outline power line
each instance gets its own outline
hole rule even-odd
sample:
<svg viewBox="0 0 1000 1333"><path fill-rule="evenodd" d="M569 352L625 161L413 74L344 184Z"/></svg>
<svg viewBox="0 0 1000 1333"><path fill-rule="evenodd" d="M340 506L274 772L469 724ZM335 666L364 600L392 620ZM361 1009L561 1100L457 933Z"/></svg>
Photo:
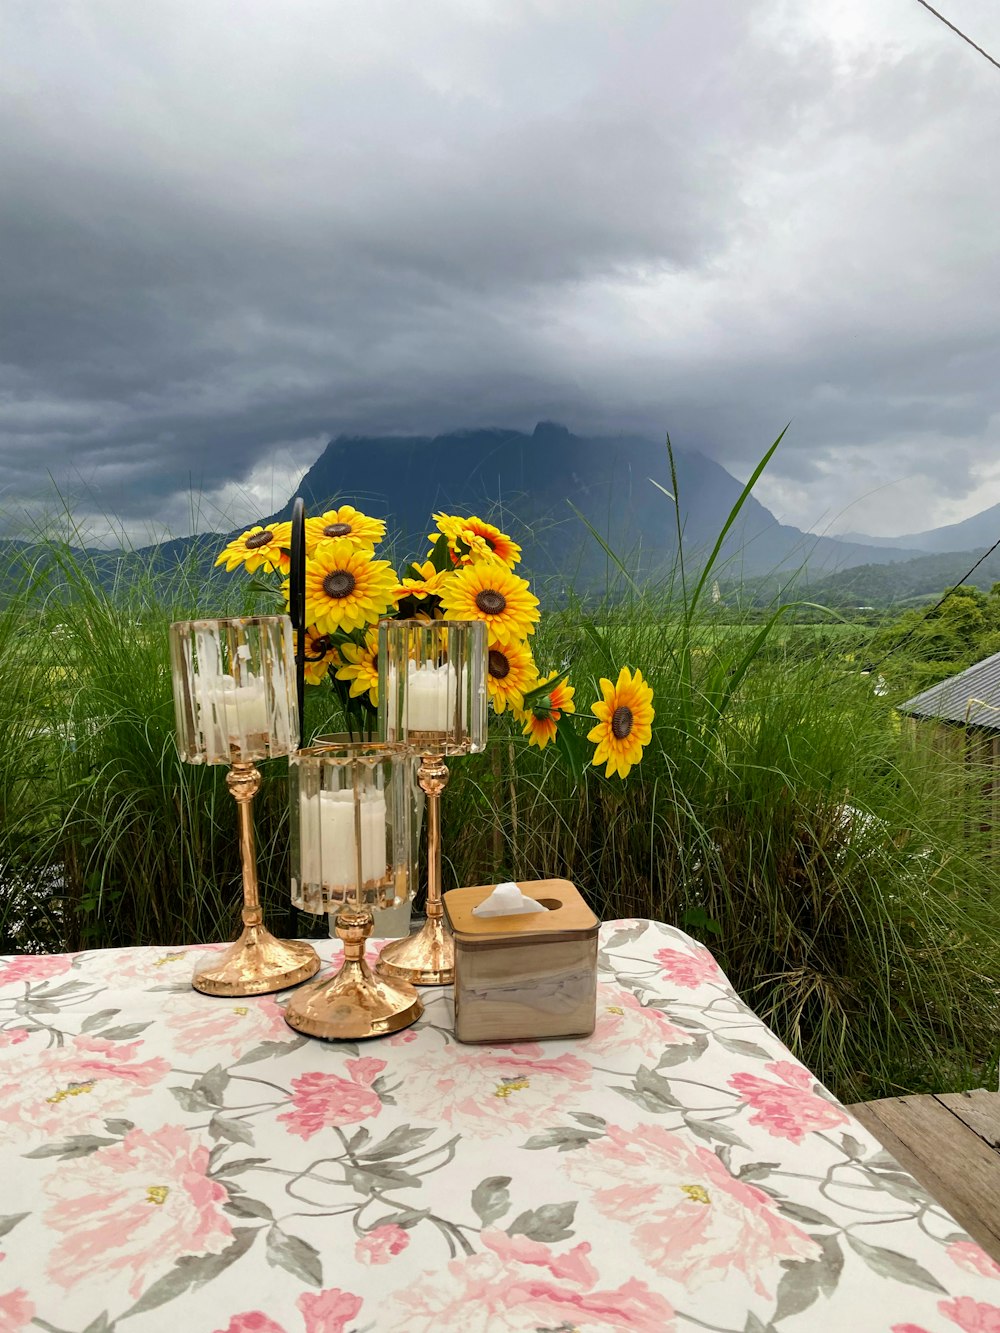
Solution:
<svg viewBox="0 0 1000 1333"><path fill-rule="evenodd" d="M991 55L929 4L927 0L916 0L920 4L984 57L997 68L1000 69L1000 63Z"/></svg>

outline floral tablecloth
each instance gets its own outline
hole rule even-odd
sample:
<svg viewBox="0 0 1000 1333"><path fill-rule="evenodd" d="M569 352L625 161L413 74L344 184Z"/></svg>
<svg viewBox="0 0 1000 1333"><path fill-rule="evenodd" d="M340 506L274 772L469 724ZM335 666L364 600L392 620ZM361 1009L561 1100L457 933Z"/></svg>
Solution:
<svg viewBox="0 0 1000 1333"><path fill-rule="evenodd" d="M708 951L674 928L637 920L602 926L598 1027L590 1040L476 1048L454 1042L450 990L430 991L420 1025L381 1042L331 1046L302 1038L283 1024L281 996L228 1002L191 991L188 978L205 948L124 950L0 961L0 1333L135 1333L172 1328L190 1333L468 1333L711 1330L715 1332L1000 1333L1000 1270L843 1109L738 998Z"/></svg>

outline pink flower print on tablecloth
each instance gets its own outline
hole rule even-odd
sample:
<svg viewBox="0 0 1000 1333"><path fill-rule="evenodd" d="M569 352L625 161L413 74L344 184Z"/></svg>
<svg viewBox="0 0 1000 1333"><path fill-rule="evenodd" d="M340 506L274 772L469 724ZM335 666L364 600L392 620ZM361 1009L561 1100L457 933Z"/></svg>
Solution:
<svg viewBox="0 0 1000 1333"><path fill-rule="evenodd" d="M33 984L48 980L62 975L72 967L72 955L58 954L47 955L20 955L0 960L0 988L22 982Z"/></svg>
<svg viewBox="0 0 1000 1333"><path fill-rule="evenodd" d="M530 1131L551 1123L566 1105L578 1106L581 1093L589 1087L594 1073L589 1062L571 1053L546 1056L538 1043L526 1043L509 1047L445 1047L422 1053L420 1062L409 1068L397 1096L405 1114L420 1117L426 1123L442 1123L481 1139L502 1136L514 1129Z"/></svg>
<svg viewBox="0 0 1000 1333"><path fill-rule="evenodd" d="M954 1242L948 1245L947 1254L954 1263L965 1271L983 1277L1000 1279L1000 1265L995 1261L975 1242L970 1240Z"/></svg>
<svg viewBox="0 0 1000 1333"><path fill-rule="evenodd" d="M218 1254L228 1246L233 1230L221 1207L229 1197L223 1185L207 1177L209 1151L181 1126L165 1126L153 1133L133 1128L116 1144L58 1165L45 1182L44 1190L52 1202L43 1215L47 1227L63 1236L50 1254L46 1273L66 1290L79 1283L122 1274L129 1276L129 1294L135 1299L183 1255Z"/></svg>
<svg viewBox="0 0 1000 1333"><path fill-rule="evenodd" d="M391 1258L402 1252L409 1244L410 1239L408 1231L396 1224L386 1224L374 1228L358 1240L355 1246L355 1256L358 1261L367 1265L381 1265L389 1262Z"/></svg>
<svg viewBox="0 0 1000 1333"><path fill-rule="evenodd" d="M661 1010L643 1005L632 992L613 985L599 984L597 994L597 1019L594 1033L583 1042L587 1050L603 1056L613 1056L626 1050L635 1065L634 1055L639 1055L655 1063L666 1046L691 1044L695 1040L693 1034L673 1024Z"/></svg>
<svg viewBox="0 0 1000 1333"><path fill-rule="evenodd" d="M335 1287L318 1293L305 1292L299 1297L296 1303L304 1318L305 1324L305 1333L343 1333L348 1323L355 1319L362 1307L362 1298Z"/></svg>
<svg viewBox="0 0 1000 1333"><path fill-rule="evenodd" d="M362 1306L362 1298L335 1288L315 1293L304 1292L295 1303L303 1316L306 1333L344 1333L347 1324L357 1316ZM286 1333L286 1329L259 1310L233 1316L225 1329L215 1333Z"/></svg>
<svg viewBox="0 0 1000 1333"><path fill-rule="evenodd" d="M591 1192L591 1203L605 1216L628 1225L636 1248L653 1268L693 1290L725 1276L727 1271L739 1271L758 1295L769 1298L782 1273L781 1261L817 1258L821 1249L803 1230L781 1216L769 1194L733 1177L713 1151L692 1145L681 1135L653 1124L640 1124L629 1130L609 1124L606 1135L567 1155L566 1169L574 1181Z"/></svg>
<svg viewBox="0 0 1000 1333"><path fill-rule="evenodd" d="M788 1059L764 1065L765 1070L782 1080L776 1083L751 1073L740 1073L729 1079L728 1086L738 1092L746 1104L755 1108L756 1113L750 1117L750 1123L764 1127L773 1136L786 1139L797 1144L811 1131L832 1128L850 1123L850 1117L843 1109L813 1092L813 1076L804 1068Z"/></svg>
<svg viewBox="0 0 1000 1333"><path fill-rule="evenodd" d="M15 1027L0 1029L0 1048L11 1047L19 1044L28 1039L30 1034L28 1030L22 1027Z"/></svg>
<svg viewBox="0 0 1000 1333"><path fill-rule="evenodd" d="M217 1330L217 1333L285 1333L285 1329L260 1311L250 1311L233 1316L224 1330Z"/></svg>
<svg viewBox="0 0 1000 1333"><path fill-rule="evenodd" d="M284 1021L284 1012L271 995L205 1002L204 998L193 992L172 1000L167 1007L166 1023L172 1035L172 1045L184 1055L204 1055L211 1062L231 1063L263 1041L295 1041L297 1036Z"/></svg>
<svg viewBox="0 0 1000 1333"><path fill-rule="evenodd" d="M35 1315L35 1307L24 1288L17 1288L0 1295L0 1333L19 1333L30 1325Z"/></svg>
<svg viewBox="0 0 1000 1333"><path fill-rule="evenodd" d="M324 1128L356 1123L379 1114L383 1108L378 1095L371 1087L387 1063L369 1056L344 1062L350 1077L319 1072L309 1072L292 1080L292 1108L277 1118L288 1126L288 1131L307 1140Z"/></svg>
<svg viewBox="0 0 1000 1333"><path fill-rule="evenodd" d="M380 1327L392 1333L535 1333L540 1329L572 1329L586 1333L670 1333L674 1328L674 1312L668 1301L634 1278L613 1290L596 1289L600 1277L589 1257L590 1245L582 1242L565 1254L557 1254L549 1246L521 1236L511 1237L499 1230L487 1229L480 1235L486 1251L449 1262L447 1269L426 1274L394 1294L391 1310Z"/></svg>
<svg viewBox="0 0 1000 1333"><path fill-rule="evenodd" d="M971 1297L962 1297L954 1300L942 1301L938 1303L938 1310L961 1329L963 1333L1000 1333L1000 1308L995 1305L977 1301Z"/></svg>
<svg viewBox="0 0 1000 1333"><path fill-rule="evenodd" d="M653 956L667 978L677 986L689 989L696 989L701 985L707 983L727 984L725 977L710 951L702 946L692 946L692 949L663 948L657 951Z"/></svg>
<svg viewBox="0 0 1000 1333"><path fill-rule="evenodd" d="M170 1072L170 1063L160 1056L143 1061L137 1058L142 1042L114 1042L95 1037L80 1036L68 1041L64 1047L47 1051L43 1060L29 1047L15 1047L11 1055L5 1058L4 1077L0 1084L0 1136L19 1142L57 1139L66 1135L90 1132L105 1133L103 1118L123 1113L134 1099L144 1095Z"/></svg>

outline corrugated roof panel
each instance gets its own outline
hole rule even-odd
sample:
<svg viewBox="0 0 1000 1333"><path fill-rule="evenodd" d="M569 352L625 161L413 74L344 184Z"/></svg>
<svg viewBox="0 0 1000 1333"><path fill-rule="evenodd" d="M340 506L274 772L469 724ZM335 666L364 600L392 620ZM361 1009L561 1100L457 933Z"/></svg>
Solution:
<svg viewBox="0 0 1000 1333"><path fill-rule="evenodd" d="M916 716L960 723L1000 731L1000 653L997 653L915 696L900 706L899 711Z"/></svg>

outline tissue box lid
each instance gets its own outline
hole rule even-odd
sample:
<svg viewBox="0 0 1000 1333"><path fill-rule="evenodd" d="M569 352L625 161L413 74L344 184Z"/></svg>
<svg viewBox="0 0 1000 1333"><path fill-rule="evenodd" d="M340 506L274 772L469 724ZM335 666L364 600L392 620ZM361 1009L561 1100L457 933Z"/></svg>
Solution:
<svg viewBox="0 0 1000 1333"><path fill-rule="evenodd" d="M473 915L473 909L490 896L497 885L491 884L450 890L443 895L445 912L456 941L464 946L523 942L527 940L542 942L588 938L597 934L599 922L574 885L565 879L516 882L524 894L543 904L549 910L504 916L480 917Z"/></svg>

